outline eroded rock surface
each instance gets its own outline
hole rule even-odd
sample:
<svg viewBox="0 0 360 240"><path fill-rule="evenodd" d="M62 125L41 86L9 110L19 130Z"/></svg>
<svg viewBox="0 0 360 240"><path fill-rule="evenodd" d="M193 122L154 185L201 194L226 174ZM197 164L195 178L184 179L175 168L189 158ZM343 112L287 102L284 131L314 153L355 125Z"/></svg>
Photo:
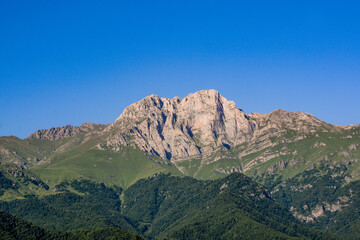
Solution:
<svg viewBox="0 0 360 240"><path fill-rule="evenodd" d="M38 130L30 135L28 138L29 139L33 138L38 139L56 140L59 139L67 138L80 134L86 133L94 129L94 127L98 124L95 124L90 122L88 123L83 123L80 127L68 125L60 127Z"/></svg>
<svg viewBox="0 0 360 240"><path fill-rule="evenodd" d="M309 133L314 132L324 123L310 114L289 112L282 110L276 110L268 114L254 113L248 114L237 108L234 102L226 99L215 90L203 90L198 92L192 93L184 98L174 97L173 99L161 98L156 95L149 96L127 107L114 123L108 126L104 131L110 135L105 145L116 151L123 146L135 145L145 152L173 161L196 158L204 158L220 150L226 151L236 146L247 144L258 144L257 150L271 146L270 137L279 135L285 131L294 130L298 132Z"/></svg>
<svg viewBox="0 0 360 240"><path fill-rule="evenodd" d="M105 130L114 133L106 144L109 146L118 147L122 145L130 145L134 143L141 149L146 152L158 155L165 159L172 160L178 160L190 158L200 158L210 154L220 147L230 148L232 146L241 144L251 139L253 134L255 125L244 112L238 109L233 101L229 101L214 90L203 90L189 95L182 99L178 97L171 99L164 98L154 95L147 97L142 100L127 107L117 120Z"/></svg>

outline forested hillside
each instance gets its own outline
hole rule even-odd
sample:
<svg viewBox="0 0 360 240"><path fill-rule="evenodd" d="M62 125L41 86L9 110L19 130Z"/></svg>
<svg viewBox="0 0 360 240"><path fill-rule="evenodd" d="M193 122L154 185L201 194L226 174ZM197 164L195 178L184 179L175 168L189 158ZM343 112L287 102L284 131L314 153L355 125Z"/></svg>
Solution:
<svg viewBox="0 0 360 240"><path fill-rule="evenodd" d="M269 194L266 188L254 182L243 174L235 173L222 179L216 180L201 181L188 177L178 177L162 174L156 174L150 178L139 181L124 191L118 187L108 187L101 183L97 183L86 180L78 180L58 185L59 193L49 196L39 197L33 196L27 199L1 203L0 208L11 213L22 217L43 227L54 230L94 229L108 227L120 227L135 233L152 238L162 238L173 237L179 239L232 239L251 238L255 236L259 239L282 238L337 239L337 237L324 232L313 230L303 225L286 210L274 201Z"/></svg>

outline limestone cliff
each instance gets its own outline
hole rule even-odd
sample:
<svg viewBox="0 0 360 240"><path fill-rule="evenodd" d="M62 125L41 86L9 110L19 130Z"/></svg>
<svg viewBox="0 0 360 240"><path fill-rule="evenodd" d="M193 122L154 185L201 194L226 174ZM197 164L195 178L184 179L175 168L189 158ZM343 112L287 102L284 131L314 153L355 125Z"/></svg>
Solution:
<svg viewBox="0 0 360 240"><path fill-rule="evenodd" d="M229 101L218 93L216 90L203 90L189 95L182 99L178 97L171 99L164 98L154 95L149 96L138 102L133 104L126 108L116 121L105 129L105 132L110 132L111 136L107 142L107 146L118 147L125 145L135 144L142 150L149 153L158 155L165 159L174 161L191 158L201 158L211 154L219 148L230 148L250 140L254 132L255 125L244 112L238 109L233 101Z"/></svg>
<svg viewBox="0 0 360 240"><path fill-rule="evenodd" d="M282 110L276 110L269 114L260 114L256 113L248 115L236 107L235 103L226 99L215 90L203 90L191 94L182 99L176 96L172 99L162 98L156 95L149 96L138 102L133 104L126 108L116 121L104 130L112 135L105 144L118 150L123 145L137 145L141 150L173 161L194 158L202 158L212 154L220 148L229 149L247 142L251 142L256 137L266 136L267 140L274 133L292 129L305 132L313 131L324 123L310 114L289 112Z"/></svg>
<svg viewBox="0 0 360 240"><path fill-rule="evenodd" d="M67 138L80 134L83 134L92 131L96 126L100 126L99 124L95 124L90 122L88 123L83 123L80 127L68 125L65 126L47 129L38 130L30 135L27 139L39 139L56 140L60 139Z"/></svg>

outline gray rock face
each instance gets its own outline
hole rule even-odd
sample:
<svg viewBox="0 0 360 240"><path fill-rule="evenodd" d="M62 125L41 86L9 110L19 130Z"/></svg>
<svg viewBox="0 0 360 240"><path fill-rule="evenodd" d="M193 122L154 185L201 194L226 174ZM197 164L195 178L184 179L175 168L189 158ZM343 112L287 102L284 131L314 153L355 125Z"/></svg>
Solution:
<svg viewBox="0 0 360 240"><path fill-rule="evenodd" d="M164 98L154 95L147 97L142 100L127 107L117 120L111 125L104 130L113 133L107 142L107 146L118 147L125 145L135 144L143 151L153 154L158 155L164 159L175 161L192 158L201 158L211 154L220 147L224 147L229 148L233 146L241 144L251 139L254 131L255 125L244 112L238 109L233 101L229 101L214 90L203 90L189 95L182 99L178 97L171 99Z"/></svg>
<svg viewBox="0 0 360 240"><path fill-rule="evenodd" d="M287 130L291 130L308 133L318 129L326 124L312 115L308 113L296 112L291 112L279 109L267 114L257 113L252 113L248 115L255 121L258 126L262 129L261 132L266 132L271 129L276 130L281 130L279 129ZM334 128L333 125L327 124L329 128Z"/></svg>
<svg viewBox="0 0 360 240"><path fill-rule="evenodd" d="M83 133L93 130L96 125L96 124L90 122L88 123L84 123L79 127L68 125L61 127L59 127L47 129L38 130L30 135L28 138L29 139L33 138L38 139L56 140L59 139L67 138Z"/></svg>
<svg viewBox="0 0 360 240"><path fill-rule="evenodd" d="M248 115L236 107L235 103L226 99L215 90L204 90L190 94L182 99L178 97L171 99L164 98L154 95L149 96L138 102L127 107L114 123L110 125L102 132L108 136L105 145L118 152L122 146L136 146L149 154L156 155L173 162L197 158L215 161L222 156L211 159L208 157L220 151L225 152L229 149L237 148L241 152L235 156L232 151L228 153L238 159L251 153L274 145L269 138L279 136L290 130L296 131L300 139L306 134L313 133L319 130L336 130L334 125L327 124L308 113L290 112L279 109L267 114L257 113L252 113Z"/></svg>

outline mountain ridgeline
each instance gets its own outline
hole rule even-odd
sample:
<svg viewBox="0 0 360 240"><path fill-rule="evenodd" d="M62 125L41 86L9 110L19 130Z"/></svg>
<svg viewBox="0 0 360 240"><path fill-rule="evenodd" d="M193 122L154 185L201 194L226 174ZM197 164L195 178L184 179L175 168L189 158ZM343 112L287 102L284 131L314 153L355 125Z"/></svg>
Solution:
<svg viewBox="0 0 360 240"><path fill-rule="evenodd" d="M36 131L24 140L14 137L0 137L0 197L2 209L52 230L66 230L84 228L120 227L147 237L173 237L181 239L207 239L211 236L227 239L245 236L244 229L251 235L250 222L281 238L296 237L312 238L311 231L302 225L332 232L353 239L359 238L360 200L360 125L341 126L329 124L307 113L276 110L270 113L245 113L215 90L202 90L182 98L176 97L169 99L151 95L127 107L114 123L106 125L85 123L78 127L66 126ZM266 188L261 192L252 192L254 196L265 196L261 204L251 198L239 200L236 187L220 192L198 188L214 184L226 180L226 186L233 186L227 175L240 172L252 178L244 180L250 186L255 186L253 180ZM109 209L90 200L95 194L81 191L74 186L80 181L88 181L100 188L113 189L114 193L102 192L106 199L110 198ZM58 213L54 204L65 200L79 204L72 210L71 205L65 213ZM97 220L93 223L74 222L76 213ZM34 212L33 207L38 210L38 206L49 206L50 216ZM216 222L230 227L222 232L209 226ZM192 188L184 186L183 191L173 189L172 184L182 186L184 182ZM61 225L55 216L62 216L70 226ZM280 211L286 222L281 222L277 214L269 211ZM24 205L31 216L27 216L20 210ZM189 208L189 212L181 211L180 208ZM96 209L102 209L101 213L92 210ZM273 226L283 226L282 230ZM165 191L170 195L161 195ZM267 201L272 202L271 208Z"/></svg>

